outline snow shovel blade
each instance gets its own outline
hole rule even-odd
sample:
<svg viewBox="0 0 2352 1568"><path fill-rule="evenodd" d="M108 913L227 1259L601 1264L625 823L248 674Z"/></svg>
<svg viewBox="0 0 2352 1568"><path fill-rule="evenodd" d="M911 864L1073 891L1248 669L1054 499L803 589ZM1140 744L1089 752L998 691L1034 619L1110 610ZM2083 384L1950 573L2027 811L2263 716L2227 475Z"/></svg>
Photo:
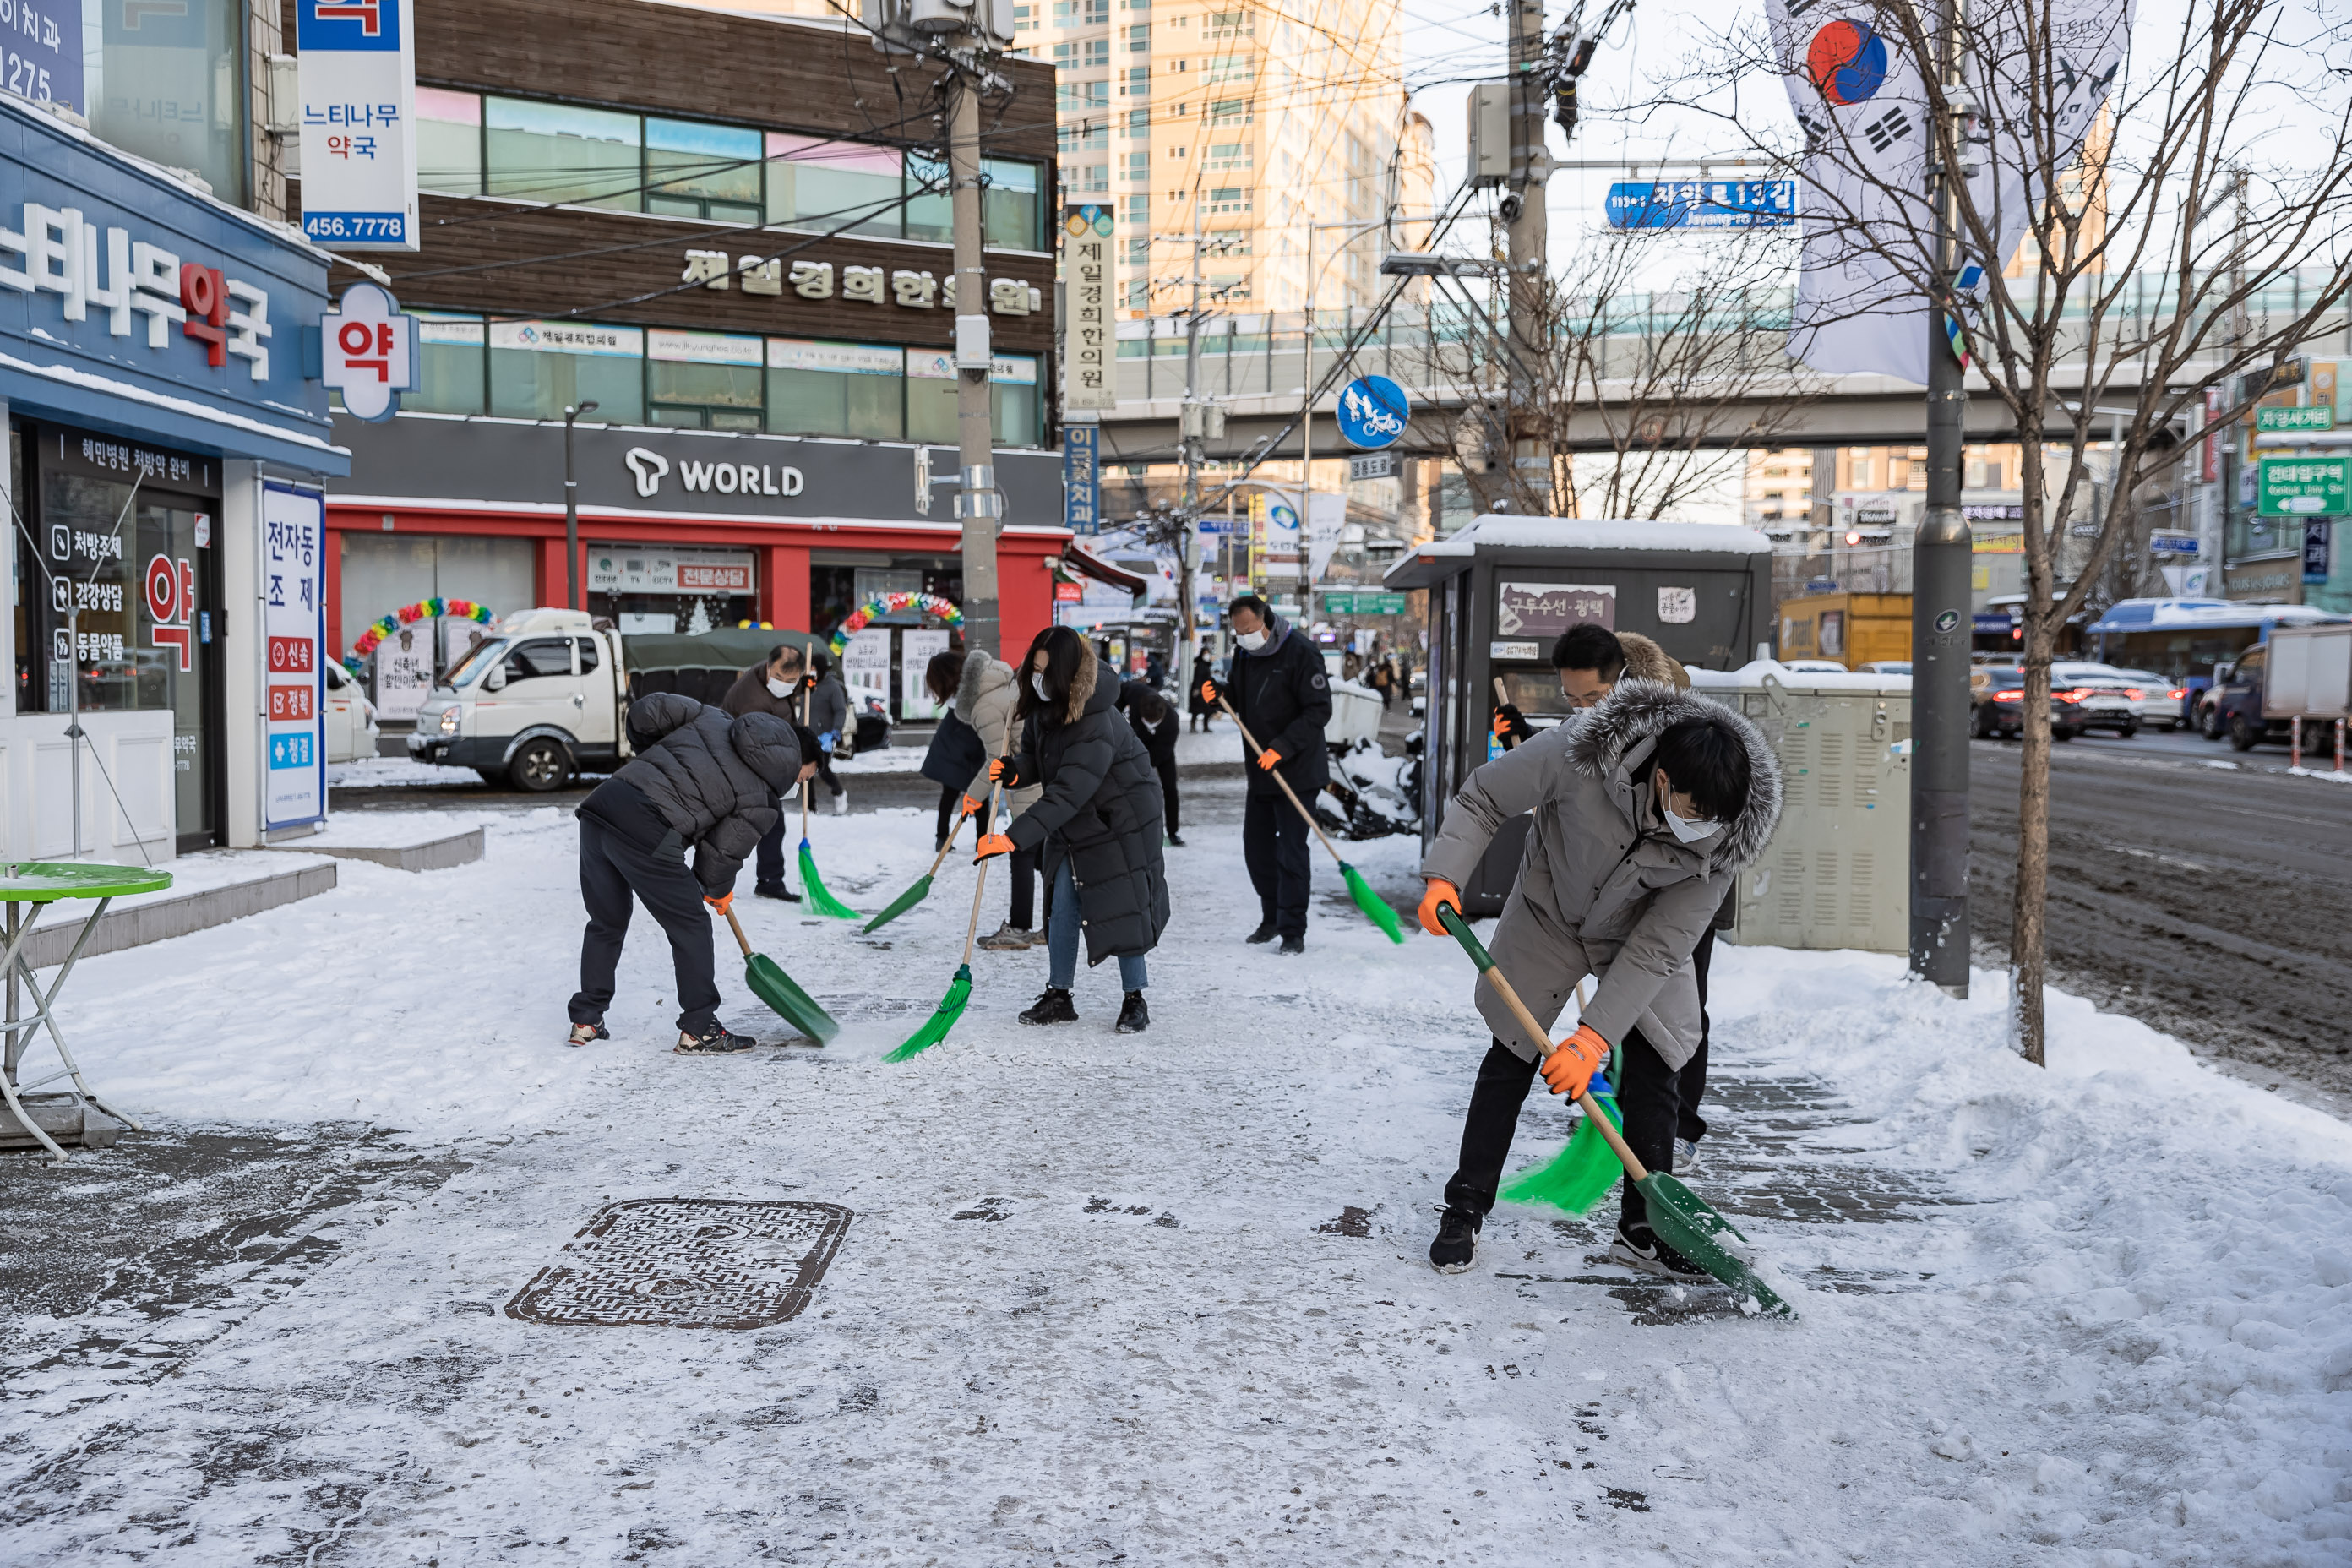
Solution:
<svg viewBox="0 0 2352 1568"><path fill-rule="evenodd" d="M1720 1239L1726 1237L1745 1247L1747 1239L1720 1215L1671 1174L1654 1172L1636 1184L1644 1198L1651 1227L1660 1239L1733 1290L1736 1295L1748 1298L1764 1312L1790 1319L1797 1316L1791 1307L1755 1276L1748 1265Z"/></svg>
<svg viewBox="0 0 2352 1568"><path fill-rule="evenodd" d="M1579 1216L1589 1215L1616 1186L1625 1173L1615 1155L1589 1118L1580 1123L1569 1142L1549 1163L1520 1174L1498 1194L1505 1201L1553 1207ZM1594 1089L1594 1099L1622 1131L1622 1120L1613 1097Z"/></svg>
<svg viewBox="0 0 2352 1568"><path fill-rule="evenodd" d="M1339 864L1343 879L1357 906L1396 943L1402 944L1406 940L1395 910L1377 895L1356 868L1343 861Z"/></svg>
<svg viewBox="0 0 2352 1568"><path fill-rule="evenodd" d="M852 920L861 919L858 913L841 902L825 888L817 870L809 841L803 839L799 846L799 861L807 902L811 910L826 916Z"/></svg>
<svg viewBox="0 0 2352 1568"><path fill-rule="evenodd" d="M838 1034L840 1026L772 960L758 953L746 956L745 984L752 993L803 1034L822 1043L828 1043Z"/></svg>
<svg viewBox="0 0 2352 1568"><path fill-rule="evenodd" d="M894 1063L903 1061L942 1041L965 1009L971 989L971 976L968 963L960 966L941 1003L929 1018L915 1034L883 1058L884 1062Z"/></svg>
<svg viewBox="0 0 2352 1568"><path fill-rule="evenodd" d="M865 932L869 934L921 901L928 895L932 884L932 878L927 872L862 928Z"/></svg>

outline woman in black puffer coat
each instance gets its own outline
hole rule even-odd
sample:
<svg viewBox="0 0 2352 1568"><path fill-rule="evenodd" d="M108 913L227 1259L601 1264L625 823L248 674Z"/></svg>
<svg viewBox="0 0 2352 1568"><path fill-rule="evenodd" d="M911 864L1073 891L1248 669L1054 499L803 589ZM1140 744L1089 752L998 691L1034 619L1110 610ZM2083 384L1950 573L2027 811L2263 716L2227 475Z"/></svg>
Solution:
<svg viewBox="0 0 2352 1568"><path fill-rule="evenodd" d="M1038 636L1022 662L1023 684L1014 715L1021 725L1016 752L991 764L991 776L1007 788L1038 784L1044 793L1004 833L982 839L980 857L1038 848L1048 890L1049 987L1021 1017L1027 1024L1075 1021L1071 993L1082 929L1090 965L1117 957L1125 997L1116 1028L1137 1034L1148 1026L1146 953L1156 945L1171 909L1162 861L1162 820L1159 778L1133 730L1116 711L1119 679L1071 628L1053 626Z"/></svg>

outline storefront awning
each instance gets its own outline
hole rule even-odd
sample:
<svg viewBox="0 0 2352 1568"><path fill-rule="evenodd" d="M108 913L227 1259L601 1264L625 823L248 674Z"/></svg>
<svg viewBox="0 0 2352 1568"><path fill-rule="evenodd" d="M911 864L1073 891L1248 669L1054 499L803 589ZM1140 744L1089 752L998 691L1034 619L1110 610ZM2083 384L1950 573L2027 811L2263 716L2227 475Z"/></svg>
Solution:
<svg viewBox="0 0 2352 1568"><path fill-rule="evenodd" d="M1087 577L1139 597L1147 592L1150 580L1139 574L1129 572L1085 552L1073 543L1066 545L1057 565L1068 581Z"/></svg>

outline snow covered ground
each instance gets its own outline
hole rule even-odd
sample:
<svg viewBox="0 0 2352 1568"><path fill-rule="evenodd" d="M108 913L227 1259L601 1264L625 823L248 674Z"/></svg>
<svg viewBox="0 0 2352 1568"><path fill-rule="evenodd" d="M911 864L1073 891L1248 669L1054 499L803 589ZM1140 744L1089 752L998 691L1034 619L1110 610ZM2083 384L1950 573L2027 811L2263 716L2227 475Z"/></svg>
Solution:
<svg viewBox="0 0 2352 1568"><path fill-rule="evenodd" d="M331 895L80 967L65 1010L93 1079L162 1127L368 1121L467 1164L335 1219L336 1262L278 1291L266 1282L100 1366L44 1352L109 1331L94 1318L14 1322L0 1434L0 1552L13 1562L1140 1563L1726 1563L2344 1564L2352 1550L2352 1128L2214 1075L2148 1028L2057 997L2048 1071L2007 1054L1998 975L1963 1005L1903 983L1896 957L1722 949L1716 963L1716 1193L1801 1293L1797 1323L1754 1321L1594 1264L1606 1232L1535 1210L1498 1212L1472 1274L1436 1277L1423 1255L1483 1037L1459 951L1423 936L1392 948L1349 907L1326 863L1306 960L1249 947L1235 784L1192 790L1186 851L1170 851L1178 919L1152 964L1152 1032L1113 1036L1114 975L1081 974L1078 1026L1039 1032L1013 1020L1043 983L1044 952L976 955L972 1006L945 1045L898 1067L878 1058L929 1013L955 969L973 872L951 863L929 903L875 937L746 898L750 931L847 1025L835 1046L705 1061L673 1056L667 954L650 921L633 932L608 1045L561 1045L580 921L567 814L493 815L485 862L419 877L350 862ZM792 1198L845 1205L856 1215L804 1314L757 1331L541 1327L501 1310L607 1201L669 1197ZM871 910L924 868L928 811L815 821L818 860L835 892ZM1350 851L1395 900L1410 901L1411 845L1392 838ZM1523 1118L1520 1156L1549 1156L1566 1123L1551 1103ZM721 937L730 1021L777 1035L745 994Z"/></svg>

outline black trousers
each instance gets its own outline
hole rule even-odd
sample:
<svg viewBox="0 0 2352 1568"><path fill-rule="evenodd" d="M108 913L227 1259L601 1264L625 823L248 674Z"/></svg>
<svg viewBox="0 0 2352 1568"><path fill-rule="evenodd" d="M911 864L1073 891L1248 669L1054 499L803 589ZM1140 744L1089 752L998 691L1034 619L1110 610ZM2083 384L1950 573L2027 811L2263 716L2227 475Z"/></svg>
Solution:
<svg viewBox="0 0 2352 1568"><path fill-rule="evenodd" d="M1615 1085L1625 1142L1648 1170L1671 1173L1676 1136L1697 1140L1706 1130L1696 1110L1705 1084L1706 973L1714 939L1711 930L1703 936L1693 955L1703 1019L1701 1047L1680 1071L1671 1070L1638 1029L1629 1035L1619 1050L1620 1070ZM1445 1203L1484 1215L1492 1211L1521 1110L1538 1069L1496 1039L1481 1064L1465 1119L1457 1171L1445 1188ZM1648 1224L1643 1198L1631 1182L1621 1184L1621 1223L1629 1226Z"/></svg>
<svg viewBox="0 0 2352 1568"><path fill-rule="evenodd" d="M832 754L820 747L815 753L816 778L823 783L831 795L838 796L844 793L844 788L834 773Z"/></svg>
<svg viewBox="0 0 2352 1568"><path fill-rule="evenodd" d="M617 963L632 915L632 895L654 915L668 938L674 961L681 1031L704 1034L716 1026L719 994L716 983L711 921L703 905L703 890L683 858L663 859L611 832L592 818L581 817L580 879L588 917L582 949L580 989L568 1005L572 1023L602 1023L613 997Z"/></svg>
<svg viewBox="0 0 2352 1568"><path fill-rule="evenodd" d="M785 799L779 796L771 798L771 805L777 810L777 819L758 842L755 853L755 888L764 889L779 889L786 887L784 843L787 815Z"/></svg>
<svg viewBox="0 0 2352 1568"><path fill-rule="evenodd" d="M1039 850L1017 850L1004 858L1011 879L1010 924L1018 930L1035 930L1035 889L1040 872ZM944 786L935 831L935 852L954 825L963 792L961 786ZM992 810L984 799L976 816L980 837L992 831Z"/></svg>
<svg viewBox="0 0 2352 1568"><path fill-rule="evenodd" d="M1180 835L1178 782L1176 765L1172 760L1164 765L1155 764L1163 796L1164 832L1171 837Z"/></svg>
<svg viewBox="0 0 2352 1568"><path fill-rule="evenodd" d="M1286 796L1277 792L1251 792L1246 798L1244 829L1244 858L1252 883L1260 899L1263 922L1274 926L1280 936L1303 938L1307 931L1311 868L1307 824Z"/></svg>

